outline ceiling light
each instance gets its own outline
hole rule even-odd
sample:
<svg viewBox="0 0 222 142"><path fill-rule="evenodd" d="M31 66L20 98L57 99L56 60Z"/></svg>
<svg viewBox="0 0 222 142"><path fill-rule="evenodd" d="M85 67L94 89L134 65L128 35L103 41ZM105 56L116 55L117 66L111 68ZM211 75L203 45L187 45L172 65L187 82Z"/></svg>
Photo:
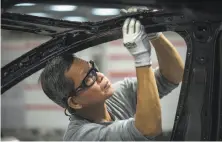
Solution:
<svg viewBox="0 0 222 142"><path fill-rule="evenodd" d="M50 6L49 9L53 11L72 11L76 9L77 7L78 6L68 5L53 5L55 6Z"/></svg>
<svg viewBox="0 0 222 142"><path fill-rule="evenodd" d="M152 10L153 12L160 11L158 9L154 9Z"/></svg>
<svg viewBox="0 0 222 142"><path fill-rule="evenodd" d="M92 14L95 15L106 16L117 15L121 12L117 9L109 8L95 8L93 9L92 10Z"/></svg>
<svg viewBox="0 0 222 142"><path fill-rule="evenodd" d="M36 4L32 3L20 3L18 4L14 5L16 6L34 6Z"/></svg>
<svg viewBox="0 0 222 142"><path fill-rule="evenodd" d="M64 17L63 20L74 21L79 22L83 22L87 21L87 19L83 17L73 16L66 16L68 17Z"/></svg>
<svg viewBox="0 0 222 142"><path fill-rule="evenodd" d="M44 13L27 13L27 15L37 16L42 17L49 17L49 15Z"/></svg>

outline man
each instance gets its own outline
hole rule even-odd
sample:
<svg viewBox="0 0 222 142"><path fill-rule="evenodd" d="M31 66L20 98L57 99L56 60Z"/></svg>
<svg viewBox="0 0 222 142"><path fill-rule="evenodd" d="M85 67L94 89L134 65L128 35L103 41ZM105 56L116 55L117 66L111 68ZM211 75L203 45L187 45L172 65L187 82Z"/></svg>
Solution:
<svg viewBox="0 0 222 142"><path fill-rule="evenodd" d="M162 129L161 124L161 110L159 97L160 98L166 95L179 85L182 79L183 73L183 65L182 60L173 45L166 39L162 33L151 34L147 35L145 32L144 28L139 21L133 18L129 18L125 20L123 27L123 44L134 58L137 78L127 78L112 85L107 77L100 73L92 61L88 62L74 56L67 55L63 57L58 57L51 61L45 68L40 77L42 87L46 95L57 104L67 109L71 115L70 123L64 136L64 141L117 141L115 140L122 141L152 140L161 133ZM157 54L159 64L159 68L153 71L151 57L151 46L150 41L152 42Z"/></svg>

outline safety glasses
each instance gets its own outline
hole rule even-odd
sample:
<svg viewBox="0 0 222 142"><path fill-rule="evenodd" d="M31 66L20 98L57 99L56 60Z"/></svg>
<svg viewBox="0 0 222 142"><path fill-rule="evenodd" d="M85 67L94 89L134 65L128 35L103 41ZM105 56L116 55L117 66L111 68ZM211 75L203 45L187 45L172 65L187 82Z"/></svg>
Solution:
<svg viewBox="0 0 222 142"><path fill-rule="evenodd" d="M90 69L85 77L81 83L80 86L75 89L75 95L77 95L81 92L89 88L96 82L97 78L97 72L99 72L99 71L95 63L94 63L92 60L88 62L91 64L92 68Z"/></svg>

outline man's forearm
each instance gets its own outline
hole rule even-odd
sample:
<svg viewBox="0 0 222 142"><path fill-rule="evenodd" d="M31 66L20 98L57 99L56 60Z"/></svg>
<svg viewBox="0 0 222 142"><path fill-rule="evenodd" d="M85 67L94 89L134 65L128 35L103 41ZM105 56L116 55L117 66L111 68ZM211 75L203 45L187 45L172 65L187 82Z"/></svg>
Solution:
<svg viewBox="0 0 222 142"><path fill-rule="evenodd" d="M173 83L177 84L181 82L183 77L184 67L183 61L182 60L179 54L176 49L166 37L162 34L161 34L159 38L154 40L150 40L153 45L155 49L157 57L159 63L159 67L160 71L164 77Z"/></svg>
<svg viewBox="0 0 222 142"><path fill-rule="evenodd" d="M156 83L152 67L147 66L145 67L137 67L136 70L138 83L137 94L137 105L135 117L135 125L140 132L144 135L153 136L155 136L161 133L162 129L161 120L161 110L160 101L159 97Z"/></svg>

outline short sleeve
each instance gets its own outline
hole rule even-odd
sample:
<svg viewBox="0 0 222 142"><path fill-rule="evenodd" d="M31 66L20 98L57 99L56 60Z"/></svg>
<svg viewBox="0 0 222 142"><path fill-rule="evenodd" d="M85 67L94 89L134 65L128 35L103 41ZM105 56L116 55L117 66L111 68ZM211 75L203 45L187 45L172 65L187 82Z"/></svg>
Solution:
<svg viewBox="0 0 222 142"><path fill-rule="evenodd" d="M155 79L156 79L156 83L157 85L160 98L162 98L162 97L167 95L168 94L173 90L178 87L179 84L175 84L171 82L162 75L159 69L160 68L156 68L154 71Z"/></svg>
<svg viewBox="0 0 222 142"><path fill-rule="evenodd" d="M158 90L158 92L161 99L162 97L167 95L168 94L174 89L177 87L178 87L179 84L175 84L166 79L161 73L159 69L160 68L156 68L154 71L155 78ZM125 92L133 92L131 93L136 94L137 90L137 78L135 77L131 78L125 78L123 81L123 83L124 85L126 87L121 89L125 89Z"/></svg>
<svg viewBox="0 0 222 142"><path fill-rule="evenodd" d="M119 120L112 123L108 125L104 125L93 123L89 123L85 124L82 126L69 137L69 139L65 139L65 141L145 141L152 140L156 137L152 136L152 137L147 136L143 136L138 130L135 126L135 120L134 118L130 118L130 119L123 120ZM69 131L70 135L72 130L71 128Z"/></svg>

